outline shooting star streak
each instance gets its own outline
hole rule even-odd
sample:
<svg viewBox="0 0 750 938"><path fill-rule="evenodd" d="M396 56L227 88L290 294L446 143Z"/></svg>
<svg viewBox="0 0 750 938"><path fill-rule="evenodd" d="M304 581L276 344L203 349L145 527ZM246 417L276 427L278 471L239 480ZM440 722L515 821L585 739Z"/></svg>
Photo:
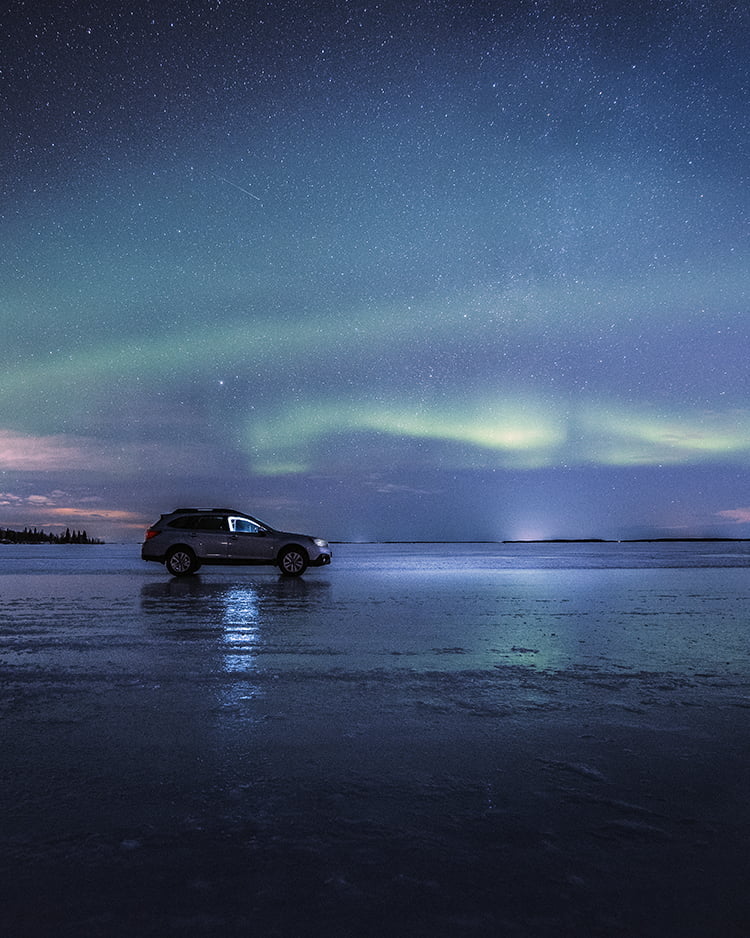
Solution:
<svg viewBox="0 0 750 938"><path fill-rule="evenodd" d="M262 200L256 195L244 188L219 175L215 175L215 179L216 178L230 186L240 191L254 199L262 204Z"/></svg>

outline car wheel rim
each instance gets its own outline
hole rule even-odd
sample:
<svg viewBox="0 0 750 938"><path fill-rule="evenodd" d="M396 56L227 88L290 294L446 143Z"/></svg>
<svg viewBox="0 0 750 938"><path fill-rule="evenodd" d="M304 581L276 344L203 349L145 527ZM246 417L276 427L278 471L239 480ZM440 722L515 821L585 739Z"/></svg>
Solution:
<svg viewBox="0 0 750 938"><path fill-rule="evenodd" d="M170 567L176 572L185 572L190 566L190 559L185 553L178 553L173 555L170 561Z"/></svg>
<svg viewBox="0 0 750 938"><path fill-rule="evenodd" d="M285 555L283 565L285 571L292 573L297 573L303 568L303 559L299 553L295 552L292 552Z"/></svg>

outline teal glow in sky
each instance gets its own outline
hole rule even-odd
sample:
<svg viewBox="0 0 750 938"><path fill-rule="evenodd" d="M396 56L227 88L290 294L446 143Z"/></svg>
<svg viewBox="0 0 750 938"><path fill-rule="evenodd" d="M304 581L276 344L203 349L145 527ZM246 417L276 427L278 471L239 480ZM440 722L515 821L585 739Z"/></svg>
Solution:
<svg viewBox="0 0 750 938"><path fill-rule="evenodd" d="M732 3L604 2L212 3L12 5L3 15L4 47L0 86L5 145L0 161L0 526L84 527L94 536L138 541L146 524L179 504L236 505L284 528L313 529L332 539L496 539L521 537L750 536L750 450L748 166L750 66L747 7Z"/></svg>

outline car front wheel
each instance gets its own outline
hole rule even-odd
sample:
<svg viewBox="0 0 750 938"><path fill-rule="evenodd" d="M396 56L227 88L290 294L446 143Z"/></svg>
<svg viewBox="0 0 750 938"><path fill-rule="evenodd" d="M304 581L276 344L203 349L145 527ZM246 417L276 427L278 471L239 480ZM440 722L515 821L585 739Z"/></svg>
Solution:
<svg viewBox="0 0 750 938"><path fill-rule="evenodd" d="M279 566L282 574L289 576L298 576L304 573L308 565L308 558L306 553L300 548L288 548L279 556Z"/></svg>
<svg viewBox="0 0 750 938"><path fill-rule="evenodd" d="M187 548L177 548L170 552L166 559L165 564L166 568L170 574L177 577L190 575L198 570L200 565L192 551Z"/></svg>

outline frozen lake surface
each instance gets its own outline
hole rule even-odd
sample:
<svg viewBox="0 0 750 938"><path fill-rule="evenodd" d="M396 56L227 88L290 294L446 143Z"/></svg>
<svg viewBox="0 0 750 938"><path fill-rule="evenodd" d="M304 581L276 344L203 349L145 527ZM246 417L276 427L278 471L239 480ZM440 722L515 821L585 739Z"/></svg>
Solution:
<svg viewBox="0 0 750 938"><path fill-rule="evenodd" d="M285 581L271 568L203 568L197 577L173 581L160 565L142 563L138 545L0 546L0 677L2 684L0 931L10 936L416 936L746 938L750 933L750 806L750 544L712 542L654 544L334 545L334 565Z"/></svg>

